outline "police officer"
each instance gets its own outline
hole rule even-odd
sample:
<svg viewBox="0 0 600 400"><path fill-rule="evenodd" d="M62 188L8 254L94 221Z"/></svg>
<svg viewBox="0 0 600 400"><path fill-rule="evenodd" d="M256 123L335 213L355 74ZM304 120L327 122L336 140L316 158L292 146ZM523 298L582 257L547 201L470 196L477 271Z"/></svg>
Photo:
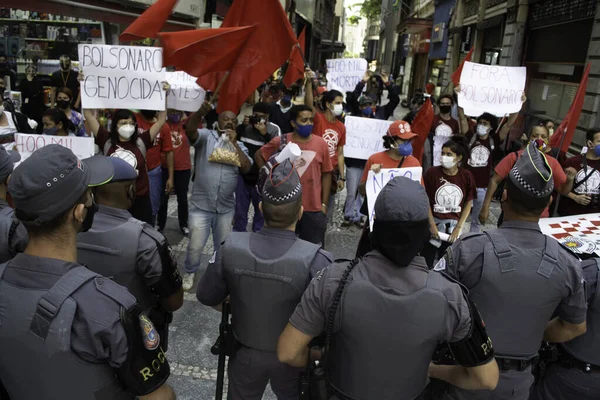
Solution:
<svg viewBox="0 0 600 400"><path fill-rule="evenodd" d="M587 333L572 340L558 345L558 362L550 365L541 381L537 383L532 392L530 400L596 400L600 398L600 257L581 262L586 283L586 291L588 304L587 323Z"/></svg>
<svg viewBox="0 0 600 400"><path fill-rule="evenodd" d="M19 153L12 151L7 151L0 145L0 229L2 240L2 244L0 247L0 262L5 262L11 259L18 253L23 252L27 244L28 238L26 229L17 219L13 217L15 211L7 204L7 187L9 178L13 171L13 165L21 159Z"/></svg>
<svg viewBox="0 0 600 400"><path fill-rule="evenodd" d="M336 263L327 268L311 282L279 340L277 353L280 361L297 366L307 365L308 343L323 332L331 338L329 347L326 341L324 363L336 398L374 400L413 400L423 391L427 383L428 367L430 376L469 388L494 388L498 379L498 371L488 336L475 308L469 303L460 286L439 273L429 270L423 257L416 256L430 238L428 226L428 202L425 190L419 183L404 177L397 177L384 187L376 200L374 228L371 234L372 251L350 263ZM448 342L460 366L429 366L431 358L438 345Z"/></svg>
<svg viewBox="0 0 600 400"><path fill-rule="evenodd" d="M239 344L238 352L228 361L229 400L246 399L261 399L268 382L279 400L298 399L298 369L278 362L276 352L277 340L299 301L312 276L332 262L332 256L317 245L296 238L295 227L302 214L302 188L299 177L290 161L274 166L263 190L262 201L259 206L264 214L265 226L259 233L232 233L224 242L209 265L198 286L197 297L200 302L209 306L217 306L230 296L233 332Z"/></svg>
<svg viewBox="0 0 600 400"><path fill-rule="evenodd" d="M496 359L501 370L499 385L494 391L468 392L453 388L448 397L454 399L506 399L527 400L534 379L531 370L532 359L537 355L542 340L554 342L567 342L586 331L586 302L580 262L567 250L562 248L556 240L541 233L538 223L541 213L550 202L553 188L552 171L544 155L531 143L510 172L507 182L507 200L502 204L505 220L499 229L466 236L454 244L434 269L444 269L469 289L469 296L477 305L485 321L496 351Z"/></svg>
<svg viewBox="0 0 600 400"><path fill-rule="evenodd" d="M162 340L163 350L167 351L168 324L172 321L172 313L183 305L183 293L181 277L166 238L149 225L132 217L128 211L132 206L135 196L135 184L138 172L127 162L117 157L108 157L114 168L114 175L108 183L95 187L94 194L99 208L94 217L94 222L90 231L78 233L78 261L84 264L91 270L104 276L110 277L116 282L128 288L158 330Z"/></svg>
<svg viewBox="0 0 600 400"><path fill-rule="evenodd" d="M171 372L154 326L142 312L134 297L124 288L77 263L76 234L90 228L97 208L90 187L109 181L113 174L112 165L104 158L92 158L82 162L68 149L59 145L50 145L36 151L16 169L9 183L9 190L13 198L16 217L20 219L28 231L29 241L25 251L0 267L0 377L12 399L79 399L83 400L116 399L175 399L175 393L165 383Z"/></svg>

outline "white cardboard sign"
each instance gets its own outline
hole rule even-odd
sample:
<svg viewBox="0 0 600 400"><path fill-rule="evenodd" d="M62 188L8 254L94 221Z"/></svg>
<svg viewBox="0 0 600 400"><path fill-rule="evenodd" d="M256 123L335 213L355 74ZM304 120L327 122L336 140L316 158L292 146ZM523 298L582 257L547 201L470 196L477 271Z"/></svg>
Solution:
<svg viewBox="0 0 600 400"><path fill-rule="evenodd" d="M332 59L326 60L327 70L327 90L338 90L345 96L347 91L353 92L357 84L362 80L368 67L367 60L358 58L353 59L347 58L349 59Z"/></svg>
<svg viewBox="0 0 600 400"><path fill-rule="evenodd" d="M526 67L512 67L487 65L469 62L465 62L460 80L460 92L458 96L458 103L464 110L466 115L478 116L485 112L491 113L497 116L503 116L520 111L522 104L521 98L524 92L526 77Z"/></svg>
<svg viewBox="0 0 600 400"><path fill-rule="evenodd" d="M382 137L385 135L392 121L380 120L376 119L347 116L345 120L346 132L346 144L344 147L344 156L348 158L362 159L367 160L373 154L384 150Z"/></svg>
<svg viewBox="0 0 600 400"><path fill-rule="evenodd" d="M379 193L387 183L396 177L403 176L418 182L421 183L422 173L422 167L411 167L407 168L383 169L376 174L371 170L368 175L366 183L366 192L371 232L373 228L374 219L376 218L374 210L375 203Z"/></svg>
<svg viewBox="0 0 600 400"><path fill-rule="evenodd" d="M79 159L83 159L91 157L94 155L94 138L89 137L57 136L30 134L17 133L15 136L15 141L16 149L21 155L21 162L27 159L34 151L51 144L58 144L70 149Z"/></svg>
<svg viewBox="0 0 600 400"><path fill-rule="evenodd" d="M165 80L165 72L162 66L162 49L154 47L125 46L78 44L80 67L84 75L84 79L81 83L81 98L83 107L91 109L114 108L160 110L165 110L165 93L162 88Z"/></svg>
<svg viewBox="0 0 600 400"><path fill-rule="evenodd" d="M197 78L190 75L182 71L175 72L166 72L166 81L170 84L170 89L167 93L167 108L183 111L194 112L198 110L204 101L205 97L205 90L196 83Z"/></svg>

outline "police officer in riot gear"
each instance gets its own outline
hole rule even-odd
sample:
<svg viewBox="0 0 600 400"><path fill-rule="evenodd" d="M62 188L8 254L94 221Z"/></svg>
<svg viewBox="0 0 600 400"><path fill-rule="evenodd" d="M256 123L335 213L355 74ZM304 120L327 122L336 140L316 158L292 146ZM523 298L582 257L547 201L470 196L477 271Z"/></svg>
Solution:
<svg viewBox="0 0 600 400"><path fill-rule="evenodd" d="M167 351L168 324L172 321L172 313L183 305L183 293L181 277L165 237L149 225L132 217L128 211L131 207L135 198L135 184L137 177L136 170L128 163L120 158L108 157L114 168L114 175L110 181L94 188L95 200L99 207L94 219L94 223L89 231L78 234L78 260L93 271L107 277L128 288L157 329L161 337L163 350Z"/></svg>
<svg viewBox="0 0 600 400"><path fill-rule="evenodd" d="M545 156L531 143L510 172L507 182L507 200L503 203L504 221L499 229L466 236L454 244L434 269L445 270L469 289L469 297L477 304L494 344L498 364L501 371L498 387L493 391L468 392L453 387L447 398L456 399L502 399L527 400L534 379L531 370L532 359L537 355L542 340L554 342L566 342L584 333L586 329L586 302L580 262L567 250L561 247L556 240L541 233L538 223L541 213L550 202L553 188L552 170Z"/></svg>
<svg viewBox="0 0 600 400"><path fill-rule="evenodd" d="M295 234L295 226L302 215L302 188L298 174L290 161L286 161L273 167L264 187L260 207L265 219L265 227L258 233L233 233L225 240L209 265L198 286L197 297L200 302L209 306L218 306L230 295L233 334L239 343L236 354L230 358L228 368L229 388L228 399L233 400L261 399L268 381L279 400L298 399L298 380L299 369L279 362L276 353L277 340L313 276L332 262L332 256L317 245L298 239Z"/></svg>
<svg viewBox="0 0 600 400"><path fill-rule="evenodd" d="M13 165L21 159L19 153L12 151L7 151L0 145L0 229L2 241L0 248L0 262L5 262L11 259L18 253L23 252L27 244L28 239L27 232L23 225L14 216L14 210L7 204L7 190L8 180L13 171Z"/></svg>
<svg viewBox="0 0 600 400"><path fill-rule="evenodd" d="M29 241L25 251L0 267L0 377L12 399L75 399L90 400L153 399L172 400L176 395L165 382L171 373L155 327L142 312L134 297L124 288L77 263L76 234L90 228L97 208L90 187L107 182L113 175L113 166L103 157L81 161L68 149L59 145L49 145L36 151L15 170L9 182L9 190L14 201L16 217L20 219L28 231Z"/></svg>
<svg viewBox="0 0 600 400"><path fill-rule="evenodd" d="M583 272L586 284L586 292L588 304L587 321L587 333L572 340L558 345L558 362L551 364L542 378L534 387L530 400L593 400L600 399L600 258L594 258L582 262Z"/></svg>
<svg viewBox="0 0 600 400"><path fill-rule="evenodd" d="M323 361L335 399L391 400L412 400L418 397L427 384L428 368L430 375L467 388L494 388L498 379L498 369L493 357L494 352L484 326L474 306L470 304L460 285L437 272L429 270L423 257L417 256L430 237L428 226L428 202L425 190L419 183L404 177L397 177L384 187L376 200L374 226L370 238L373 249L362 258L349 263L336 263L327 268L311 282L279 340L277 352L280 361L297 366L306 366L309 352L307 346L312 339L325 331L325 337L331 337L329 348L325 348ZM431 357L438 346L447 342L461 366L430 366Z"/></svg>

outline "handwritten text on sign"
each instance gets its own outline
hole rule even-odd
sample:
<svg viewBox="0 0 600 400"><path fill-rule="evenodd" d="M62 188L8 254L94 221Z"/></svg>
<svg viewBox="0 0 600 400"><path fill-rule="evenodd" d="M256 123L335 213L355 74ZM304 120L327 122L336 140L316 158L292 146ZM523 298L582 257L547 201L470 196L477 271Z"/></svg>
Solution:
<svg viewBox="0 0 600 400"><path fill-rule="evenodd" d="M373 154L384 150L382 137L385 135L392 122L390 121L381 120L348 116L345 120L346 132L346 144L344 148L344 156L348 158L362 159L366 160Z"/></svg>
<svg viewBox="0 0 600 400"><path fill-rule="evenodd" d="M21 156L21 162L28 158L34 151L51 144L58 144L68 148L80 159L84 159L94 155L94 138L87 137L61 136L55 136L17 133L15 136L15 141L17 149Z"/></svg>
<svg viewBox="0 0 600 400"><path fill-rule="evenodd" d="M460 81L461 90L458 96L458 103L464 110L466 115L478 116L485 112L500 116L517 112L522 108L522 96L524 92L526 77L526 67L514 67L494 66L465 62Z"/></svg>
<svg viewBox="0 0 600 400"><path fill-rule="evenodd" d="M378 195L385 185L396 177L403 176L418 182L421 182L422 174L422 167L412 167L408 168L382 169L379 173L375 174L373 171L369 171L366 183L366 191L371 232L373 228L374 219L376 218L374 210L375 203Z"/></svg>
<svg viewBox="0 0 600 400"><path fill-rule="evenodd" d="M78 47L80 66L84 74L84 79L81 83L81 96L83 107L95 109L102 108L124 108L158 110L165 110L165 95L162 88L165 77L165 73L162 67L162 49L153 47L100 45L80 44Z"/></svg>
<svg viewBox="0 0 600 400"><path fill-rule="evenodd" d="M328 82L327 87L328 90L337 90L344 94L349 91L354 91L355 87L363 78L368 66L366 59L330 59L326 61L327 69L327 73L326 77Z"/></svg>
<svg viewBox="0 0 600 400"><path fill-rule="evenodd" d="M170 89L167 93L167 108L176 110L194 112L198 110L204 101L205 95L205 91L196 82L197 78L190 75L182 71L176 72L166 72L166 80L170 85Z"/></svg>

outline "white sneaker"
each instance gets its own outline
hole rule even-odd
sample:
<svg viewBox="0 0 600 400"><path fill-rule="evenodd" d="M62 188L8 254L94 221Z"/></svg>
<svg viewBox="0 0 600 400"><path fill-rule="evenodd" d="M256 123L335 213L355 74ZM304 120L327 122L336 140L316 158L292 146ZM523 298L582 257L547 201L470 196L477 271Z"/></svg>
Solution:
<svg viewBox="0 0 600 400"><path fill-rule="evenodd" d="M185 273L182 286L184 291L188 291L191 290L194 284L195 273Z"/></svg>

